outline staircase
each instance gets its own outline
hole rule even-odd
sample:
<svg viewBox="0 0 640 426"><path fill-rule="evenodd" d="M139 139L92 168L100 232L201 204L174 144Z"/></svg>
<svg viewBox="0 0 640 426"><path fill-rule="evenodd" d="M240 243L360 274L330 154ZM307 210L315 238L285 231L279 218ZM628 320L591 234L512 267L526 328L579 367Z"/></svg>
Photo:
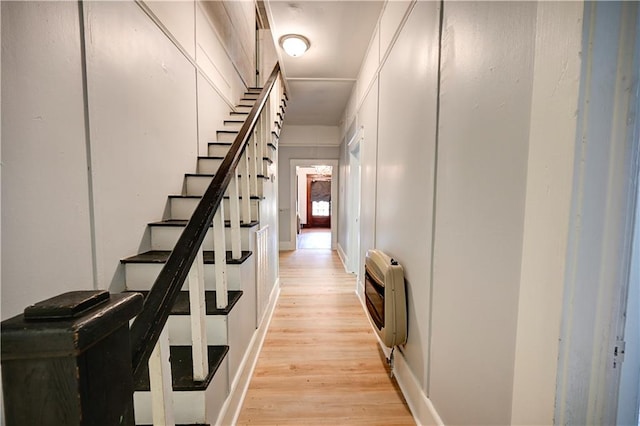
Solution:
<svg viewBox="0 0 640 426"><path fill-rule="evenodd" d="M275 187L277 144L286 104L279 67L277 63L263 89L249 89L209 145L207 156L197 158L197 173L185 174L182 194L169 195L169 219L148 224L152 250L121 260L125 270L125 292L113 295L104 290L75 291L59 295L25 308L24 313L2 322L2 369L6 426L34 424L83 426L192 425L228 424L234 421L258 351L266 303L272 303L277 289L273 277L277 275L277 266L268 262L270 224L277 238L276 208Z"/></svg>
<svg viewBox="0 0 640 426"><path fill-rule="evenodd" d="M239 166L221 202L223 214L208 225L199 254L170 311L167 322L149 362L134 379L135 424L166 425L170 424L205 425L216 421L239 375L246 354L260 320L256 309L261 302L257 300L256 275L255 235L260 228L260 204L264 194L263 185L271 184L267 169L276 161L277 143L287 101L282 91L275 102L271 101L259 121ZM232 146L260 94L261 89L251 87L223 123L224 127L216 132L216 140L208 143L208 156L197 157L197 172L184 174L183 194L169 195L169 219L148 224L151 238L151 250L122 260L125 270L125 285L128 292L141 292L146 300L155 281Z"/></svg>

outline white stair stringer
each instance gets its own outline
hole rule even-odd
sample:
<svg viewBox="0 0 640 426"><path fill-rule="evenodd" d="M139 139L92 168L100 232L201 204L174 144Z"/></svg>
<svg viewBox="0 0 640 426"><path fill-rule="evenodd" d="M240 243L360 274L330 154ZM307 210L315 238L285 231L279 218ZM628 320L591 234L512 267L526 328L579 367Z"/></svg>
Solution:
<svg viewBox="0 0 640 426"><path fill-rule="evenodd" d="M207 410L216 412L219 411L227 397L229 387L228 374L228 363L223 361L214 375L207 389L203 391L173 391L174 411L174 417L177 424L203 424L208 423L206 414ZM135 391L134 396L135 418L135 424L153 424L151 408L151 393L148 391Z"/></svg>
<svg viewBox="0 0 640 426"><path fill-rule="evenodd" d="M207 340L210 345L228 345L229 351L219 366L206 390L173 391L175 423L189 424L214 423L228 395L230 383L239 372L239 368L256 329L256 297L254 256L251 256L242 263L227 270L235 272L235 278L229 277L229 290L242 290L242 295L226 315L206 315ZM179 345L187 346L191 343L189 317L186 315L171 315L168 320L169 341L172 346ZM152 424L151 400L150 391L135 391L134 398L136 424ZM146 274L145 278L139 277L139 281L153 282L163 264L125 264L125 266L134 266L138 275ZM215 275L211 264L205 266L205 280L207 291L216 286L210 281ZM133 286L128 283L126 288L130 290L144 291L152 285ZM142 265L156 266L156 268L137 268Z"/></svg>

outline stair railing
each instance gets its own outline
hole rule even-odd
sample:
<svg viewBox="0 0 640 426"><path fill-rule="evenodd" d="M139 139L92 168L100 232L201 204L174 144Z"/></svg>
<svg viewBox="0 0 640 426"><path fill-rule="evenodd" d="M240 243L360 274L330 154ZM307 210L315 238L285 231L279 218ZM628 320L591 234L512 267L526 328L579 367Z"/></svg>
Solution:
<svg viewBox="0 0 640 426"><path fill-rule="evenodd" d="M205 319L203 258L202 244L208 229L213 221L213 232L216 272L216 306L224 309L228 303L226 280L226 258L223 199L228 193L232 242L232 259L238 259L242 256L240 244L240 222L249 223L257 216L257 211L252 215L251 197L259 191L258 179L265 171L263 160L270 141L267 135L277 131L271 127L282 117L281 100L284 95L279 66L277 63L239 132L192 215L144 302L143 310L133 321L130 332L134 381L140 379L154 351L159 351L153 357L168 358L160 353L166 350L166 333L164 329L172 308L186 279L189 287L193 346L194 380L203 380L208 368ZM168 406L169 399L161 397ZM164 377L164 388L168 387Z"/></svg>

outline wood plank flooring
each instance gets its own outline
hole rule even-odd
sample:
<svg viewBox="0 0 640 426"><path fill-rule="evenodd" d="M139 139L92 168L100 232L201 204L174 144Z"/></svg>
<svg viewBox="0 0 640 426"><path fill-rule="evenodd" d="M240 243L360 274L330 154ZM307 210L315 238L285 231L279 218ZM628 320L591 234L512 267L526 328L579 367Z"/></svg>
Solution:
<svg viewBox="0 0 640 426"><path fill-rule="evenodd" d="M355 292L355 277L346 273L336 253L329 250L298 250L280 253L281 294L238 420L238 425L415 425L414 421L394 379L389 378L386 362Z"/></svg>

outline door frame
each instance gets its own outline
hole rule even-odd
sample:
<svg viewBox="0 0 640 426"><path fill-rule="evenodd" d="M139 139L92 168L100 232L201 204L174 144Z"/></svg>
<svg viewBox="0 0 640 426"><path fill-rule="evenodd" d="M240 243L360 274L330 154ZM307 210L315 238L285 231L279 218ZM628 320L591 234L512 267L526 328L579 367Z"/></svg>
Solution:
<svg viewBox="0 0 640 426"><path fill-rule="evenodd" d="M320 158L318 159L290 159L290 189L290 231L291 239L289 245L294 250L298 249L296 209L297 195L297 167L310 167L316 165L327 165L332 167L331 190L331 214L332 218L331 229L331 249L335 250L337 246L338 208L338 176L339 159L332 159Z"/></svg>
<svg viewBox="0 0 640 426"><path fill-rule="evenodd" d="M364 127L359 127L356 133L348 143L349 170L348 191L349 197L347 218L348 216L348 233L347 262L349 270L356 275L359 282L360 276L360 265L362 262L360 250L360 237L361 233L360 220L361 196L361 142L364 138Z"/></svg>
<svg viewBox="0 0 640 426"><path fill-rule="evenodd" d="M637 3L615 2L585 3L582 65L570 227L567 250L562 323L560 335L554 424L616 424L622 358L614 356L624 338L624 320L631 262L632 237L635 215L638 171L640 167L640 142L638 138L638 95L640 74L637 65L640 61L640 16ZM618 31L614 37L602 28Z"/></svg>

